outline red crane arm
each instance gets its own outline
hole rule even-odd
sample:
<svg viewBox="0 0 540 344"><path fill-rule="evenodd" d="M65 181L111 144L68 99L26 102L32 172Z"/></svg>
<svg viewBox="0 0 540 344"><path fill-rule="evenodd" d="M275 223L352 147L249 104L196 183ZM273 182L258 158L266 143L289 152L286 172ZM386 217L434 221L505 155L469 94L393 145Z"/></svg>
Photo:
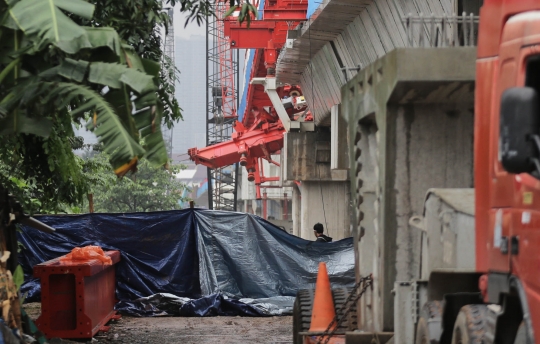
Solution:
<svg viewBox="0 0 540 344"><path fill-rule="evenodd" d="M237 122L235 129L237 130L232 136L231 140L200 149L192 148L187 151L191 159L197 164L201 164L211 168L217 168L230 165L238 162L250 172L251 165L256 163L252 160L263 157L271 160L270 155L281 150L283 146L283 135L286 131L280 121L272 123L260 123L254 128L247 130L244 129L243 125Z"/></svg>

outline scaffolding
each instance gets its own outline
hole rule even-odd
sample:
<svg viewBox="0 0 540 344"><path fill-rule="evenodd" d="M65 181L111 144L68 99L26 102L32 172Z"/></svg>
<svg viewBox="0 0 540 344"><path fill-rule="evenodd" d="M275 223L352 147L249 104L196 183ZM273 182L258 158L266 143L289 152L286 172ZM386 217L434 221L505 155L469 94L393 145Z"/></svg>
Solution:
<svg viewBox="0 0 540 344"><path fill-rule="evenodd" d="M224 35L224 27L223 16L229 7L229 2L215 1L215 16L210 16L207 21L206 34L207 65L206 74L207 81L206 96L207 111L206 124L207 133L205 145L209 146L230 140L234 124L237 119L238 93L239 77L238 68L239 52L230 49L228 39ZM220 168L208 169L208 191L209 209L236 211L237 201L237 189L238 163Z"/></svg>

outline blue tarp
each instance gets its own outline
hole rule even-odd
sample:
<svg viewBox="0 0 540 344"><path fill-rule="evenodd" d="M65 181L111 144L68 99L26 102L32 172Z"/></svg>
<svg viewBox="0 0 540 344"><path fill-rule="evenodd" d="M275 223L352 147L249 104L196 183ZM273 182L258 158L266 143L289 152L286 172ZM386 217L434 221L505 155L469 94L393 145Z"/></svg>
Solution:
<svg viewBox="0 0 540 344"><path fill-rule="evenodd" d="M120 250L122 258L117 265L117 298L124 303L162 293L193 299L205 298L214 302L229 303L242 298L256 299L294 297L298 289L314 287L319 261L326 261L333 286L338 287L352 286L354 282L354 258L352 237L332 243L321 243L305 240L289 234L261 218L251 214L194 209L147 213L38 216L39 220L55 228L57 233L47 234L25 226L18 235L24 247L18 257L25 273L26 281L21 290L30 302L39 300L40 292L39 281L32 278L32 266L65 254L75 247L98 245L107 250Z"/></svg>

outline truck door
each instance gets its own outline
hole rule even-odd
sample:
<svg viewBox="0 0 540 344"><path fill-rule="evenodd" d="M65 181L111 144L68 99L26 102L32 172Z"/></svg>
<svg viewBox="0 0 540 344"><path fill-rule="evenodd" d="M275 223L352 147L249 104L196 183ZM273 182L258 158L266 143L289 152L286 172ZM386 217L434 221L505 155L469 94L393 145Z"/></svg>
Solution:
<svg viewBox="0 0 540 344"><path fill-rule="evenodd" d="M513 186L514 194L510 229L509 248L509 255L511 259L511 272L518 277L527 293L530 307L535 308L532 312L537 312L540 317L540 312L536 310L540 307L540 280L538 272L540 264L540 171L536 171L530 174L524 173L514 176ZM518 79L519 85L534 88L540 95L540 38L536 38L539 42L522 47L520 54L520 75ZM537 34L540 34L540 11L538 17Z"/></svg>
<svg viewBox="0 0 540 344"><path fill-rule="evenodd" d="M510 272L510 258L508 254L508 242L510 235L511 215L513 195L513 175L507 172L503 167L500 160L499 151L500 101L502 93L509 88L517 86L518 64L518 59L521 43L513 40L507 42L503 40L500 47L499 64L499 71L496 78L493 92L495 101L492 105L493 110L490 125L490 155L491 159L490 176L490 196L489 225L487 246L489 258L489 270L503 273Z"/></svg>
<svg viewBox="0 0 540 344"><path fill-rule="evenodd" d="M540 331L540 277L538 271L540 264L540 163L536 169L532 165L526 169L533 172L516 174L505 172L501 163L500 154L493 164L492 179L492 202L490 218L493 226L493 243L498 243L498 253L494 246L490 253L491 262L496 270L505 271L505 268L519 279L525 293L529 311L536 332ZM491 154L499 153L498 141L500 137L500 105L503 92L512 87L525 87L534 89L540 96L540 11L531 11L516 15L508 20L504 27L500 50L500 70L494 106L497 110L493 113L491 130L494 135L491 141L492 147ZM534 114L540 117L538 107L531 106L528 111L518 107L510 107L516 110L516 117L529 111L522 119L531 118L538 122ZM527 136L532 147L534 140L540 133L540 126L522 123L527 132ZM532 164L535 159L540 159L540 149L534 147L529 160ZM520 128L517 121L510 121L515 128ZM534 97L530 97L529 104L535 104ZM507 149L504 156L509 156Z"/></svg>
<svg viewBox="0 0 540 344"><path fill-rule="evenodd" d="M507 272L515 272L519 265L514 256L513 252L519 248L518 232L522 231L524 224L528 228L533 225L540 206L540 181L530 174L517 174L508 173L502 166L499 147L500 141L500 104L503 93L510 88L524 86L534 88L540 93L540 11L532 11L516 15L507 21L504 28L499 53L499 71L494 92L494 98L491 126L490 156L492 156L490 198L490 207L489 222L490 226L488 246L489 258L489 267L490 271ZM531 236L527 241L523 236L536 235L537 231L520 233L525 244L530 245ZM536 264L540 267L540 255L536 254L538 260Z"/></svg>

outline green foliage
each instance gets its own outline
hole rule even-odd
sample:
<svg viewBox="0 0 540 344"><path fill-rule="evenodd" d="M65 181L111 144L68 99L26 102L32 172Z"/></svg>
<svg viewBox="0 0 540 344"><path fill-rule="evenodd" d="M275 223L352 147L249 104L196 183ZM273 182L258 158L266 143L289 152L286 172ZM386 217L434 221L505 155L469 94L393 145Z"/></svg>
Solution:
<svg viewBox="0 0 540 344"><path fill-rule="evenodd" d="M185 25L186 27L190 21L196 21L198 25L201 25L208 16L214 15L214 11L210 0L180 0L174 1L174 0L170 3L181 3L181 12L190 12L190 14L186 20ZM234 1L242 1L240 0L231 0Z"/></svg>
<svg viewBox="0 0 540 344"><path fill-rule="evenodd" d="M26 212L32 213L53 212L51 213L62 212L63 204L78 203L87 190L87 183L81 171L81 164L82 160L72 153L71 141L61 137L65 130L60 126L53 129L48 139L31 135L10 136L0 142L4 147L0 148L0 184L12 192L22 204Z"/></svg>
<svg viewBox="0 0 540 344"><path fill-rule="evenodd" d="M207 0L177 0L170 3L181 3L181 11L191 12L185 23L186 27L190 21L196 21L198 25L201 25L208 16L215 14L211 1ZM247 26L249 28L252 18L257 18L258 15L256 7L251 4L249 0L229 0L229 7L234 9L227 12L224 17L231 15L236 9L240 8L240 12L238 18L238 22L242 23L247 20Z"/></svg>
<svg viewBox="0 0 540 344"><path fill-rule="evenodd" d="M224 13L223 18L227 17L233 14L236 10L240 10L239 11L237 19L241 25L245 20L247 23L247 28L249 28L251 23L251 19L258 19L258 12L256 7L248 0L229 0L229 9Z"/></svg>
<svg viewBox="0 0 540 344"><path fill-rule="evenodd" d="M162 47L163 43L160 28L167 30L172 23L167 11L165 11L165 7L175 5L179 1L173 0L164 2L153 0L125 0L121 1L111 0L92 0L96 7L93 19L74 18L81 25L95 27L106 26L115 29L121 39L133 48L133 52L139 55L144 59L160 63L153 74L148 68L146 72L156 77L158 81L157 87L160 100L163 105L163 121L170 128L172 124L182 118L180 108L174 96L176 83L179 72L174 65L174 61L163 55ZM192 13L201 21L211 12L198 10ZM182 10L188 10L194 7L187 6ZM185 0L181 4L188 3Z"/></svg>
<svg viewBox="0 0 540 344"><path fill-rule="evenodd" d="M18 291L24 282L24 273L22 267L19 265L17 265L17 267L14 272L13 277L13 281L17 289ZM11 253L14 254L16 253Z"/></svg>
<svg viewBox="0 0 540 344"><path fill-rule="evenodd" d="M72 125L87 121L87 127L95 132L100 140L102 149L109 154L110 162L118 175L134 170L139 160L146 157L155 166L167 164L167 154L161 133L161 122L170 126L181 117L180 109L174 97L174 84L178 72L172 63L161 54L160 26L168 27L170 20L160 0L130 0L122 1L96 0L88 2L81 0L20 0L0 2L0 107L0 184L4 185L24 203L27 210L33 212L46 212L79 211L69 205L80 204L89 190L92 181L83 171L84 163L72 151L82 144L74 136Z"/></svg>
<svg viewBox="0 0 540 344"><path fill-rule="evenodd" d="M91 156L89 153L87 158L83 158L82 165L82 171L84 176L87 180L90 187L88 191L90 193L95 193L97 190L113 184L115 183L117 179L110 169L109 160L107 154L98 153ZM87 153L94 152L89 149Z"/></svg>
<svg viewBox="0 0 540 344"><path fill-rule="evenodd" d="M108 157L104 154L99 154L94 157L86 160L84 164L84 172L92 181L92 187L90 191L93 195L94 208L95 212L141 212L180 209L179 202L187 200L182 195L187 186L175 179L174 174L186 167L179 165L171 165L168 170L162 167L155 168L146 161L142 161L138 166L137 174L128 175L121 179L117 179L107 168ZM83 208L88 209L86 203Z"/></svg>

